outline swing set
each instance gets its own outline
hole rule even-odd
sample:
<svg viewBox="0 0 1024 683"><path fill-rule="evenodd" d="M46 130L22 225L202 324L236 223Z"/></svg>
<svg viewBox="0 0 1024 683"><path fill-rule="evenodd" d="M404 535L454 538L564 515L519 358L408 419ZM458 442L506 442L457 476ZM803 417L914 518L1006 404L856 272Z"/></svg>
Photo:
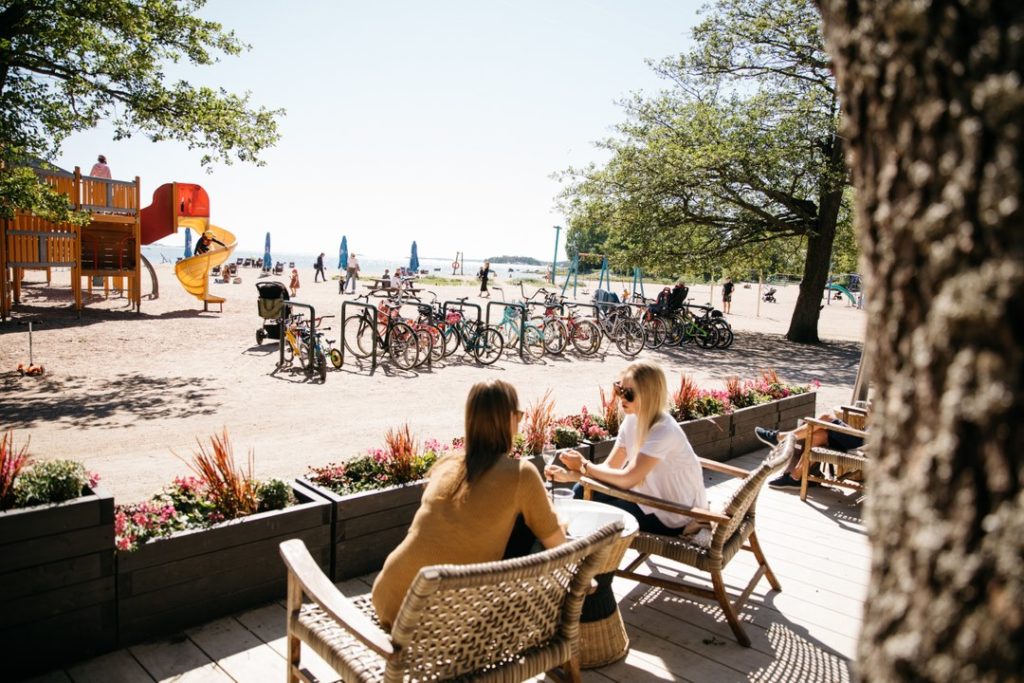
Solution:
<svg viewBox="0 0 1024 683"><path fill-rule="evenodd" d="M601 259L601 266L597 288L612 292L612 282L607 255L586 253L577 253L572 257L561 291L562 296L565 296L571 279L574 299L577 295L580 256L586 259ZM638 292L641 297L645 297L643 277L641 268L634 266L632 274L632 285L630 292L635 296Z"/></svg>

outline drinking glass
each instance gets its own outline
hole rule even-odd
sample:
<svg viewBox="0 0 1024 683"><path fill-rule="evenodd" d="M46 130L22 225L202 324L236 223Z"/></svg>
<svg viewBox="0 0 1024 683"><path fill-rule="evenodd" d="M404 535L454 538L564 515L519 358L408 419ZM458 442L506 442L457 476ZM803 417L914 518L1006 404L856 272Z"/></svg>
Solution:
<svg viewBox="0 0 1024 683"><path fill-rule="evenodd" d="M543 448L541 453L545 466L553 464L557 455L557 450L554 446L548 445ZM548 495L553 499L552 490L553 492L553 481L546 476L544 478L545 487L548 489Z"/></svg>

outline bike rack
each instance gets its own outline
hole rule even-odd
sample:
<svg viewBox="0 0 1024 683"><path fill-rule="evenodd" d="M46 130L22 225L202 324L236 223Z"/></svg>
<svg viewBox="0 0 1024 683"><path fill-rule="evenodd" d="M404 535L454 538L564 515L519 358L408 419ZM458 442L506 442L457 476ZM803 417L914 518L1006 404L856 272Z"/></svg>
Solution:
<svg viewBox="0 0 1024 683"><path fill-rule="evenodd" d="M455 300L447 300L442 303L442 308L445 313L451 308L451 310L459 309L465 307L469 307L475 309L476 313L476 320L478 324L481 320L481 306L478 304Z"/></svg>
<svg viewBox="0 0 1024 683"><path fill-rule="evenodd" d="M341 354L342 362L342 366L344 366L346 343L344 335L347 321L346 312L347 307L353 307L363 309L368 309L372 323L376 326L377 308L369 303L364 303L356 301L343 301L340 314L341 326L341 330L339 334L339 350ZM375 336L373 347L371 354L371 365L370 374L373 374L378 364L377 357L377 343Z"/></svg>
<svg viewBox="0 0 1024 683"><path fill-rule="evenodd" d="M492 306L500 306L503 310L509 308L515 308L519 310L521 319L521 323L519 327L519 351L520 359L525 362L525 351L524 347L525 327L527 323L527 305L520 303L511 303L491 301L487 303L485 325L489 327Z"/></svg>
<svg viewBox="0 0 1024 683"><path fill-rule="evenodd" d="M310 317L310 330L307 340L309 362L313 363L315 332L316 334L316 320L315 309L313 305L292 300L290 301L284 301L284 311L285 315L282 319L282 328L279 343L279 355L278 370L283 366L284 346L286 342L283 326L283 320L291 316L290 308L295 307L308 309Z"/></svg>

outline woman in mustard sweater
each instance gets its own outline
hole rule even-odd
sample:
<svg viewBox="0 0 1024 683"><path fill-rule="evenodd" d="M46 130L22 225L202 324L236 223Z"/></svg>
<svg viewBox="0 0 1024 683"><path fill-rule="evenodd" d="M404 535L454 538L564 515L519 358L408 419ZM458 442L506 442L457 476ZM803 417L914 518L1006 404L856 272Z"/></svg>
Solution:
<svg viewBox="0 0 1024 683"><path fill-rule="evenodd" d="M384 628L390 629L408 589L420 569L426 566L445 563L464 564L499 560L503 558L517 520L521 516L529 530L548 549L566 541L547 495L541 476L530 460L516 460L508 457L522 414L514 387L504 381L493 380L473 385L465 407L465 453L451 455L440 460L433 467L419 507L406 538L389 556L373 585L371 601Z"/></svg>

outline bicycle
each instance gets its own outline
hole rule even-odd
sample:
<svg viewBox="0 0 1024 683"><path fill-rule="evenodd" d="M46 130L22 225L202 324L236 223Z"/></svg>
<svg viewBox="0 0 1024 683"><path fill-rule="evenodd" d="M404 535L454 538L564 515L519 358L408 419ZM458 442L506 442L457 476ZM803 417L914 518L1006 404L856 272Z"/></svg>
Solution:
<svg viewBox="0 0 1024 683"><path fill-rule="evenodd" d="M539 294L543 294L545 310L543 316L539 318L543 323L542 331L544 335L546 349L552 353L560 353L570 342L579 354L585 356L595 355L599 351L603 337L600 327L590 318L580 317L578 310L578 304L568 303L569 312L565 313L567 298L540 288L533 296L527 299L528 303ZM555 339L554 343L548 340Z"/></svg>
<svg viewBox="0 0 1024 683"><path fill-rule="evenodd" d="M631 316L629 304L618 304L603 302L597 305L595 321L602 333L615 343L620 352L629 357L634 357L643 349L645 342L644 330L641 324Z"/></svg>
<svg viewBox="0 0 1024 683"><path fill-rule="evenodd" d="M303 323L302 316L291 316L285 320L285 333L282 340L284 361L289 366L293 363L296 355L307 379L319 374L321 383L326 382L326 357L322 344L323 332L318 330L315 334L312 343L313 356L310 356L310 326ZM340 352L334 350L332 354L332 361L336 367L340 367ZM335 362L333 353L338 353L337 363ZM324 318L317 318L318 323Z"/></svg>
<svg viewBox="0 0 1024 683"><path fill-rule="evenodd" d="M430 353L430 339L427 333L424 347L424 339L409 325L400 318L398 305L388 301L382 301L372 315L369 308L364 308L358 315L349 316L342 324L342 338L346 348L358 358L367 358L377 349L386 352L398 368L408 370L420 364ZM364 294L355 298L369 303L369 294Z"/></svg>
<svg viewBox="0 0 1024 683"><path fill-rule="evenodd" d="M518 350L521 336L523 345L523 351L535 360L541 359L546 351L543 332L535 325L529 322L522 322L520 314L522 304L505 305L502 320L496 327L500 334L507 340L506 344L510 349Z"/></svg>

